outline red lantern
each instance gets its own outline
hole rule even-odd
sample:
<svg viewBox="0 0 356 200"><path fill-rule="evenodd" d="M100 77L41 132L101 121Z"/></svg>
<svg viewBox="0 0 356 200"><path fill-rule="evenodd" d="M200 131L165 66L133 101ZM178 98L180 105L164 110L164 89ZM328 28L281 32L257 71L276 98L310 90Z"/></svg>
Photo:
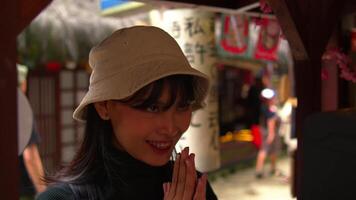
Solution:
<svg viewBox="0 0 356 200"><path fill-rule="evenodd" d="M45 66L48 71L55 72L59 71L61 68L61 64L59 62L55 61L48 61L45 65Z"/></svg>

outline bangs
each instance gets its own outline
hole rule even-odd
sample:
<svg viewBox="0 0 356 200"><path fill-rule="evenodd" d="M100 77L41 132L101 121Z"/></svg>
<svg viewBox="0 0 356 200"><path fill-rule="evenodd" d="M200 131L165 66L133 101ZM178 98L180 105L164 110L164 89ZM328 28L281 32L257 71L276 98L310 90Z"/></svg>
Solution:
<svg viewBox="0 0 356 200"><path fill-rule="evenodd" d="M173 75L158 80L144 87L138 91L132 96L127 98L120 101L134 108L140 109L144 109L152 105L157 104L162 94L165 84L168 88L169 92L169 98L164 107L167 111L170 107L178 101L177 104L180 105L194 104L195 102L194 86L193 81L193 77L188 75Z"/></svg>

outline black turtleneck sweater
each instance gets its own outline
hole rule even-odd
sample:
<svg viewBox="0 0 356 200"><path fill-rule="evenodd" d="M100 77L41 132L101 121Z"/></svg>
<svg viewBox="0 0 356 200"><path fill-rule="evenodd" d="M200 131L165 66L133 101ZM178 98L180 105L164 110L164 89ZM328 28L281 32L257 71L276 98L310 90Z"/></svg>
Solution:
<svg viewBox="0 0 356 200"><path fill-rule="evenodd" d="M85 184L78 184L58 183L51 186L37 197L37 200L93 200L108 200L112 199L121 200L163 200L163 182L170 182L172 178L173 162L168 162L165 166L156 167L150 166L142 162L135 159L125 152L122 152L115 149L111 148L109 154L105 160L105 164L101 163L97 163L98 167L102 168L99 173L93 176L93 180ZM215 200L217 198L208 182L206 192L206 200Z"/></svg>

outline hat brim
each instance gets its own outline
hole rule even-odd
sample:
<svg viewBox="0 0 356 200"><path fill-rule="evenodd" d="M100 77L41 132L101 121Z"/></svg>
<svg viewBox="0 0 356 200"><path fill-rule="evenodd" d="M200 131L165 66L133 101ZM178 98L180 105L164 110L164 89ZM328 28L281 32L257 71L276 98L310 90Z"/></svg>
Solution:
<svg viewBox="0 0 356 200"><path fill-rule="evenodd" d="M98 81L90 86L88 91L77 108L76 109L73 114L73 118L84 123L86 120L86 114L87 106L92 103L113 99L123 99L132 95L140 89L153 82L162 78L173 75L189 75L193 77L195 81L194 89L196 101L201 102L202 103L207 95L209 88L209 80L207 76L199 71L191 67L188 63L182 62L177 62L177 60L172 59L168 60L151 61L134 67L130 67L125 70L120 70L120 73L114 73L110 76Z"/></svg>

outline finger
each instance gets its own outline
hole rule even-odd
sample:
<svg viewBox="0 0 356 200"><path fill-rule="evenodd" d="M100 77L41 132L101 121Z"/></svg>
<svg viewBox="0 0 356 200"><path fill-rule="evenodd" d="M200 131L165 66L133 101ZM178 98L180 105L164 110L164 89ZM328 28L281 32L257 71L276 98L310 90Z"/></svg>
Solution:
<svg viewBox="0 0 356 200"><path fill-rule="evenodd" d="M208 175L204 174L198 179L198 181L195 194L194 193L194 198L192 199L197 200L205 200L206 198L206 188L207 180L207 176Z"/></svg>
<svg viewBox="0 0 356 200"><path fill-rule="evenodd" d="M179 171L181 156L181 154L178 154L174 164L173 171L172 179L172 183L170 184L170 188L169 195L167 195L171 198L170 199L174 197L176 192L176 189L178 181Z"/></svg>
<svg viewBox="0 0 356 200"><path fill-rule="evenodd" d="M195 155L193 152L192 157L194 171L195 183L197 183L197 179L198 179L196 170L195 159Z"/></svg>
<svg viewBox="0 0 356 200"><path fill-rule="evenodd" d="M181 158L179 164L179 169L177 185L176 190L175 198L179 199L183 199L182 198L184 194L185 187L186 173L186 167L185 160L187 159L189 150L187 147L182 151Z"/></svg>
<svg viewBox="0 0 356 200"><path fill-rule="evenodd" d="M186 177L184 191L183 199L186 200L191 200L194 194L195 189L196 185L196 173L194 165L194 154L192 154L185 160L186 168Z"/></svg>
<svg viewBox="0 0 356 200"><path fill-rule="evenodd" d="M163 190L165 195L168 191L168 189L167 186L168 188L168 183L163 183Z"/></svg>
<svg viewBox="0 0 356 200"><path fill-rule="evenodd" d="M169 199L168 196L169 198L170 186L171 185L168 181L168 183L164 183L163 185L164 195L164 200L168 200Z"/></svg>
<svg viewBox="0 0 356 200"><path fill-rule="evenodd" d="M166 184L168 183L163 183L163 188L164 196L164 200L165 200L168 194L167 188Z"/></svg>
<svg viewBox="0 0 356 200"><path fill-rule="evenodd" d="M167 191L169 192L171 187L171 183L168 182L167 185Z"/></svg>
<svg viewBox="0 0 356 200"><path fill-rule="evenodd" d="M207 175L205 174L201 177L203 178L202 181L202 199L205 200L206 200L206 193L207 179Z"/></svg>

